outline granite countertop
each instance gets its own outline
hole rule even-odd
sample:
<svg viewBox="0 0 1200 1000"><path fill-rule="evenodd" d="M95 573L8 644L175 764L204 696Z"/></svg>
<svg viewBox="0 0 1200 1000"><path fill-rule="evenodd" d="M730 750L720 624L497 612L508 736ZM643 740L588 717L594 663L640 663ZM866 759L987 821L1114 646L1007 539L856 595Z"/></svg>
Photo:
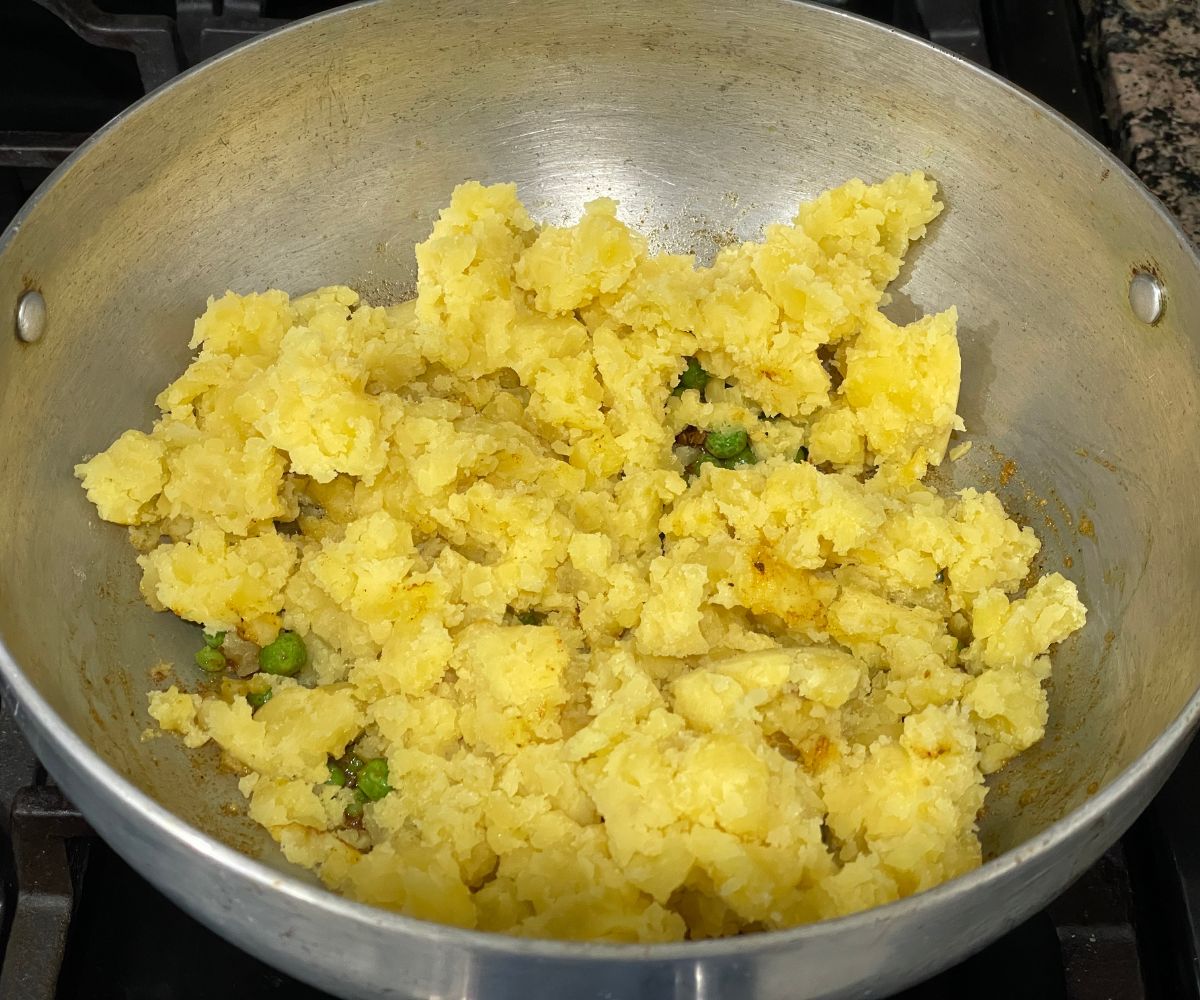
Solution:
<svg viewBox="0 0 1200 1000"><path fill-rule="evenodd" d="M1107 112L1120 155L1179 219L1195 244L1200 245L1200 0L1080 0L1086 18L1090 50L1100 76Z"/></svg>

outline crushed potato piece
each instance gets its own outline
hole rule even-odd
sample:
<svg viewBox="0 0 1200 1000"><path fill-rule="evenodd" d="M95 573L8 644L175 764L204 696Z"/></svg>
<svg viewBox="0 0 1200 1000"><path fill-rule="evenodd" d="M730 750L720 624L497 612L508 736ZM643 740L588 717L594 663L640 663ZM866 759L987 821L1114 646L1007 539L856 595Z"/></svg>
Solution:
<svg viewBox="0 0 1200 1000"><path fill-rule="evenodd" d="M802 206L792 223L767 226L762 241L724 248L710 266L650 250L606 198L590 202L574 227L536 226L509 185L462 184L417 251L417 299L380 309L340 286L293 298L279 291L214 298L195 326L193 364L157 398L162 417L148 434L132 429L75 471L102 518L130 527L148 603L218 632L269 643L282 627L304 638L309 664L297 678L273 677L253 702L242 680L203 696L174 687L149 693L149 715L191 748L212 741L240 779L250 818L268 828L289 860L316 870L328 887L363 901L449 924L530 936L656 942L784 927L853 912L920 891L979 865L984 778L1043 736L1050 648L1085 624L1074 584L1055 573L1024 587L1040 543L987 492L940 496L922 477L944 459L956 418L961 371L954 306L901 327L878 310L910 244L941 211L934 183L917 172L870 185L855 180ZM372 795L346 786L349 752L373 759Z"/></svg>

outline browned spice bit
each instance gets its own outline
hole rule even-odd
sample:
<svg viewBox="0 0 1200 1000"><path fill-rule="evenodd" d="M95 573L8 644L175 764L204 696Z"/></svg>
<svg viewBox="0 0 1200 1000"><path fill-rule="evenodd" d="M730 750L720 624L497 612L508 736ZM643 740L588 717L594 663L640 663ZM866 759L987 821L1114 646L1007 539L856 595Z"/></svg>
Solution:
<svg viewBox="0 0 1200 1000"><path fill-rule="evenodd" d="M781 732L776 731L766 736L765 741L782 756L786 759L794 762L800 758L800 752L788 736Z"/></svg>
<svg viewBox="0 0 1200 1000"><path fill-rule="evenodd" d="M1006 459L1001 468L999 475L999 481L1001 486L1006 486L1010 480L1014 477L1017 471L1016 463L1011 459Z"/></svg>
<svg viewBox="0 0 1200 1000"><path fill-rule="evenodd" d="M219 766L221 770L231 773L240 777L250 773L249 769L239 760L228 753L222 750L219 760Z"/></svg>
<svg viewBox="0 0 1200 1000"><path fill-rule="evenodd" d="M844 374L837 362L837 347L833 344L827 343L819 346L816 353L819 360L830 379L830 390L837 390L841 385L844 379Z"/></svg>
<svg viewBox="0 0 1200 1000"><path fill-rule="evenodd" d="M831 758L833 747L828 738L822 734L804 741L800 749L801 759L805 769L811 773L823 766Z"/></svg>
<svg viewBox="0 0 1200 1000"><path fill-rule="evenodd" d="M1086 515L1081 515L1079 521L1078 530L1079 534L1088 537L1094 537L1095 533L1094 524L1090 518Z"/></svg>
<svg viewBox="0 0 1200 1000"><path fill-rule="evenodd" d="M916 755L929 759L937 759L950 752L952 748L944 745L939 742L937 745L931 748L918 747L916 750Z"/></svg>
<svg viewBox="0 0 1200 1000"><path fill-rule="evenodd" d="M707 435L705 431L699 428L689 425L677 434L675 440L675 446L687 446L701 448L704 446Z"/></svg>
<svg viewBox="0 0 1200 1000"><path fill-rule="evenodd" d="M259 647L236 633L227 633L221 648L229 664L229 668L238 678L245 678L257 672L259 668L258 659Z"/></svg>
<svg viewBox="0 0 1200 1000"><path fill-rule="evenodd" d="M1104 641L1106 645L1110 645L1114 642L1116 637L1115 632L1110 630L1105 633L1104 637Z"/></svg>
<svg viewBox="0 0 1200 1000"><path fill-rule="evenodd" d="M1073 558L1069 555L1065 555L1063 561L1064 567L1070 569L1073 565Z"/></svg>
<svg viewBox="0 0 1200 1000"><path fill-rule="evenodd" d="M1089 796L1095 794L1099 789L1099 782L1093 781L1087 786L1086 791Z"/></svg>

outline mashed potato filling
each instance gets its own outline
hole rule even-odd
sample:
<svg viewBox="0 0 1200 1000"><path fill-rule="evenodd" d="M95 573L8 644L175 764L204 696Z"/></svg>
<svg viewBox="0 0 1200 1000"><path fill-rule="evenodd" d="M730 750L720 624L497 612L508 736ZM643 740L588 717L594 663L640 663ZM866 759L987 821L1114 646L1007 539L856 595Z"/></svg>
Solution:
<svg viewBox="0 0 1200 1000"><path fill-rule="evenodd" d="M960 363L954 307L899 327L878 309L907 249L941 210L933 183L917 172L870 186L855 180L802 206L791 223L768 226L761 242L723 248L707 268L684 256L656 253L600 198L569 228L535 225L509 185L460 185L417 253L416 299L382 308L339 286L292 298L279 291L213 298L195 327L193 364L157 398L162 415L148 434L132 429L76 471L102 518L131 527L149 605L264 645L283 627L304 637L310 663L296 679L262 675L256 704L242 682L193 676L150 696L150 715L193 748L211 740L239 773L251 816L336 892L428 919L520 935L655 942L778 928L862 910L930 887L979 865L984 779L1044 734L1049 649L1085 624L1075 586L1058 574L1029 578L1039 539L1013 522L990 492L942 496L922 481L958 424ZM387 761L390 789L347 828L351 791L326 783L328 761L352 748ZM699 442L740 432L747 436L741 461L698 460ZM703 369L708 381L697 389L680 376Z"/></svg>

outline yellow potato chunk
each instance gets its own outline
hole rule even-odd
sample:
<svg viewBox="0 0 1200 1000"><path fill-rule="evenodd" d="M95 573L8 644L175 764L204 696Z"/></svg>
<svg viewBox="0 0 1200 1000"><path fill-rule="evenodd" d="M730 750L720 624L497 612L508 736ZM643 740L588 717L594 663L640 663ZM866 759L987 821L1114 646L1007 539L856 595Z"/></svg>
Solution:
<svg viewBox="0 0 1200 1000"><path fill-rule="evenodd" d="M201 623L211 631L234 628L241 622L253 622L277 613L283 605L283 589L296 561L295 544L273 531L243 539L230 539L216 528L197 528L186 541L161 545L137 559L143 570L142 592L152 607L168 609L185 618Z"/></svg>
<svg viewBox="0 0 1200 1000"><path fill-rule="evenodd" d="M960 380L960 359L955 331L956 313L952 306L948 311L927 317L905 327L899 327L878 312L870 316L853 344L846 350L846 373L841 392L856 414L868 445L880 464L887 462L906 465L910 473L919 479L928 465L942 462L955 423Z"/></svg>
<svg viewBox="0 0 1200 1000"><path fill-rule="evenodd" d="M568 698L563 682L570 654L557 629L532 626L499 627L481 623L462 632L452 663L458 675L457 686L462 701L461 722L464 739L470 744L497 752L509 752L536 739L555 739L562 735L558 711Z"/></svg>
<svg viewBox="0 0 1200 1000"><path fill-rule="evenodd" d="M348 687L308 688L291 684L278 690L262 708L254 713L244 697L228 703L216 698L205 701L200 711L200 721L210 738L241 763L262 775L277 778L302 778L322 784L328 776L326 758L340 756L345 747L362 729L363 715Z"/></svg>
<svg viewBox="0 0 1200 1000"><path fill-rule="evenodd" d="M150 519L146 515L147 505L159 495L167 479L164 464L165 448L154 437L135 430L124 432L106 451L75 467L75 474L81 479L88 496L102 518L118 524L135 525Z"/></svg>
<svg viewBox="0 0 1200 1000"><path fill-rule="evenodd" d="M162 730L180 734L186 747L193 748L201 746L208 741L209 737L196 719L202 703L199 695L181 692L176 685L172 685L165 691L150 691L148 712Z"/></svg>
<svg viewBox="0 0 1200 1000"><path fill-rule="evenodd" d="M515 264L517 283L534 294L534 303L539 310L550 313L570 312L589 304L599 295L616 291L625 281L644 253L644 241L616 218L617 204L612 199L600 198L585 204L583 217L575 226L567 228L545 226Z"/></svg>
<svg viewBox="0 0 1200 1000"><path fill-rule="evenodd" d="M281 344L279 358L251 383L245 395L239 401L239 411L275 447L289 455L293 471L327 483L340 473L371 480L385 465L384 445L380 433L381 414L378 399L364 391L362 373L350 370L351 364L330 355L325 339L311 329L297 327L286 333Z"/></svg>

